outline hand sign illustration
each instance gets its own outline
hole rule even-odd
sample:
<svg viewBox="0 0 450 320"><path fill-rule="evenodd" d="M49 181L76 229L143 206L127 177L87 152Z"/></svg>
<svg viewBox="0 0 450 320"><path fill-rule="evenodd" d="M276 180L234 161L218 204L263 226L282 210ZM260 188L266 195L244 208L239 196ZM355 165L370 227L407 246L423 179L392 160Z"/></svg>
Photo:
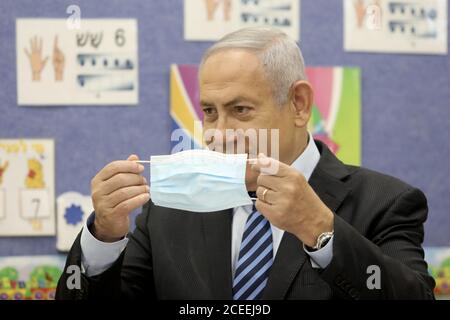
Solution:
<svg viewBox="0 0 450 320"><path fill-rule="evenodd" d="M363 24L366 14L366 5L365 5L363 0L357 0L354 4L355 14L356 12L357 26L358 28L362 28Z"/></svg>
<svg viewBox="0 0 450 320"><path fill-rule="evenodd" d="M62 81L63 79L63 74L65 63L65 57L58 45L58 36L55 36L54 43L53 54L52 61L54 69L55 77L55 81Z"/></svg>
<svg viewBox="0 0 450 320"><path fill-rule="evenodd" d="M231 6L231 0L205 0L205 2L207 13L207 20L210 21L214 20L214 13L222 1L223 3L223 8L224 18L225 22L230 20Z"/></svg>
<svg viewBox="0 0 450 320"><path fill-rule="evenodd" d="M48 59L48 55L45 59L42 56L42 38L38 39L36 35L34 38L30 39L30 44L31 54L26 47L24 48L25 54L29 57L32 73L32 81L40 81L41 77L41 73L46 64Z"/></svg>

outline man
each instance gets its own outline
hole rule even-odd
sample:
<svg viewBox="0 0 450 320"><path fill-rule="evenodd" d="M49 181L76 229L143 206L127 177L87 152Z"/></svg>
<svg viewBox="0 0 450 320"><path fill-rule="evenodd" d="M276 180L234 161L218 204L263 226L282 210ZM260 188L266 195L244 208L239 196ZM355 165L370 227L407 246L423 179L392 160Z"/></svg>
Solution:
<svg viewBox="0 0 450 320"><path fill-rule="evenodd" d="M323 143L313 140L307 131L313 100L313 91L305 76L303 58L297 45L282 32L266 28L247 28L227 35L205 52L199 72L200 94L205 129L279 129L279 160L261 156L258 163L248 166L246 173L247 190L257 192L255 206L247 206L211 213L190 212L157 206L152 203L146 180L140 175L144 169L133 154L127 160L111 162L92 179L92 197L95 211L72 247L66 266L81 265L83 269L80 289L68 289L69 273L63 273L58 286L57 299L127 298L132 299L351 299L433 299L434 280L428 275L421 245L423 238L423 225L427 216L427 202L422 192L394 178L361 168L342 164ZM143 210L136 220L136 230L127 237L130 211L144 205ZM278 164L278 171L273 174L263 174L262 159L267 164Z"/></svg>

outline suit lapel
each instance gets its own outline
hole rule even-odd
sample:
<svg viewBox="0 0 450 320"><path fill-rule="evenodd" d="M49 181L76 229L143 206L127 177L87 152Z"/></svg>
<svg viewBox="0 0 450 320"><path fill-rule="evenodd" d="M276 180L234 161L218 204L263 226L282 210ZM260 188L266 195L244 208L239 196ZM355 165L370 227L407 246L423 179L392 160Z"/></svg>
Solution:
<svg viewBox="0 0 450 320"><path fill-rule="evenodd" d="M209 213L203 215L203 233L206 249L206 257L208 257L209 263L209 275L212 288L212 294L214 299L219 299L228 300L232 298L232 282L231 259L231 243L232 239L231 235L232 229L232 209L219 212Z"/></svg>
<svg viewBox="0 0 450 320"><path fill-rule="evenodd" d="M266 288L263 295L263 299L284 299L288 290L307 259L307 255L304 251L300 240L292 234L285 232L279 247L271 270ZM310 178L309 183L313 189L324 203L335 213L350 190L342 180L345 177L349 175L348 169L331 153L327 147L320 142L315 141L321 155L319 162Z"/></svg>
<svg viewBox="0 0 450 320"><path fill-rule="evenodd" d="M283 299L286 295L287 291L291 285L302 266L306 260L306 253L303 251L301 243L295 236L289 233L285 232L279 247L269 275L269 279L263 294L263 299L271 300L276 299Z"/></svg>

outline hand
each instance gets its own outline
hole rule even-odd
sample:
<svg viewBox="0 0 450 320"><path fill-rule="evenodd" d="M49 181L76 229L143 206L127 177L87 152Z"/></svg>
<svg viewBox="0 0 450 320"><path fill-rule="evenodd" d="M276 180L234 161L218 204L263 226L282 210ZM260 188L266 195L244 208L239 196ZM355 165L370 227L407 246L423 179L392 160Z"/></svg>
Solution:
<svg viewBox="0 0 450 320"><path fill-rule="evenodd" d="M140 159L136 155L131 155L126 161L114 161L105 166L91 181L92 199L96 216L93 229L93 233L96 238L105 242L114 242L119 240L125 236L129 229L129 214L134 210L144 205L150 198L149 187L145 178L140 175L144 170L144 166L134 161Z"/></svg>
<svg viewBox="0 0 450 320"><path fill-rule="evenodd" d="M232 5L231 0L224 0L224 9L223 7L224 13L224 19L225 21L229 21L231 16L231 7Z"/></svg>
<svg viewBox="0 0 450 320"><path fill-rule="evenodd" d="M262 214L274 225L279 228L295 235L306 245L312 247L316 245L317 238L321 233L333 231L334 216L331 210L324 204L311 187L303 175L295 169L274 159L259 154L257 163L252 166L252 170L260 173L257 179L257 188L256 192L258 199L255 205L257 210ZM268 173L267 168L277 168L277 171L272 170Z"/></svg>
<svg viewBox="0 0 450 320"><path fill-rule="evenodd" d="M55 77L55 81L62 81L63 79L63 74L65 63L65 57L63 53L58 46L58 36L55 36L54 42L53 55L52 61L54 69Z"/></svg>
<svg viewBox="0 0 450 320"><path fill-rule="evenodd" d="M366 10L367 8L366 6L362 0L358 0L354 3L354 7L357 21L357 27L360 28L364 25L363 24L366 14Z"/></svg>
<svg viewBox="0 0 450 320"><path fill-rule="evenodd" d="M35 81L40 81L41 77L41 73L46 64L48 58L47 56L44 60L42 57L42 39L38 40L36 36L34 38L30 39L30 43L31 53L29 52L27 48L24 48L25 53L28 57L30 61L32 72L32 80Z"/></svg>
<svg viewBox="0 0 450 320"><path fill-rule="evenodd" d="M204 0L205 2L206 7L207 11L207 19L208 21L212 21L214 17L214 13L216 10L219 4L219 1L217 0Z"/></svg>

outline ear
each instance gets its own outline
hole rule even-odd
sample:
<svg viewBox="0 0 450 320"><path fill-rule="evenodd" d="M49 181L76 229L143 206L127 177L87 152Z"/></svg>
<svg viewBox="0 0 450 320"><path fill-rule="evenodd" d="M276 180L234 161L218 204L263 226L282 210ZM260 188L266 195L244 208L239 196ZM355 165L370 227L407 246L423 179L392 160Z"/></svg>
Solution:
<svg viewBox="0 0 450 320"><path fill-rule="evenodd" d="M310 119L313 102L313 98L314 94L312 87L306 80L301 80L296 82L292 85L290 95L290 99L291 107L294 113L295 123L296 127L305 127Z"/></svg>

